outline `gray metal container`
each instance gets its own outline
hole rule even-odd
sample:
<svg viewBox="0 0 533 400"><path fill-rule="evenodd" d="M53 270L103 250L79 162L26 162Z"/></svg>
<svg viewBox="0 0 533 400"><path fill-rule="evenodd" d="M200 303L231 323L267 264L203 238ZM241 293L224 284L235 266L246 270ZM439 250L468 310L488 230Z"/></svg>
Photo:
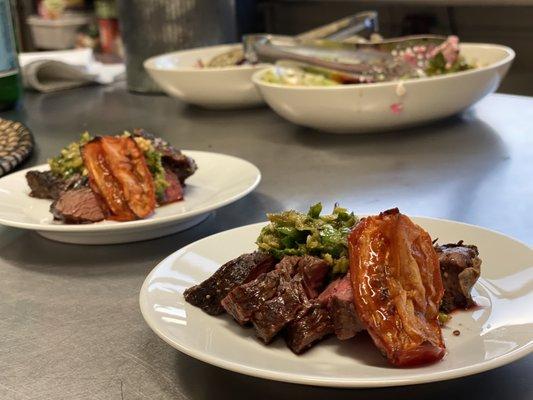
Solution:
<svg viewBox="0 0 533 400"><path fill-rule="evenodd" d="M118 0L120 28L126 55L127 81L129 90L140 92L160 92L158 86L148 75L143 67L143 61L149 57L167 52L236 41L235 0Z"/></svg>

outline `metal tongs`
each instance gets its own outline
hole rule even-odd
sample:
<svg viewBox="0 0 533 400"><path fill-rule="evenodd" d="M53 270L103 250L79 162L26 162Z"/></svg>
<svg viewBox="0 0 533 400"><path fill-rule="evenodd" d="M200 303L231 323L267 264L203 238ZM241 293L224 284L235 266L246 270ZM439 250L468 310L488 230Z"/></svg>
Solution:
<svg viewBox="0 0 533 400"><path fill-rule="evenodd" d="M250 46L257 41L259 41L266 37L281 41L297 43L321 39L327 39L333 41L349 40L356 41L362 41L370 39L371 35L378 32L378 15L376 11L364 11L310 30L296 36L261 34L251 34L243 36L243 49L239 49L220 54L211 59L208 64L213 67L218 66L236 65L245 61L256 63L253 50ZM250 57L246 56L248 52Z"/></svg>
<svg viewBox="0 0 533 400"><path fill-rule="evenodd" d="M377 42L355 43L350 43L327 40L302 40L291 38L287 39L282 37L270 35L254 35L245 38L245 58L251 62L263 62L274 63L278 61L290 61L312 67L328 74L335 72L341 74L341 80L353 82L368 82L383 81L405 76L413 76L417 67L416 63L406 61L397 55L408 49L426 49L438 46L446 40L446 36L432 35L414 35L388 39Z"/></svg>

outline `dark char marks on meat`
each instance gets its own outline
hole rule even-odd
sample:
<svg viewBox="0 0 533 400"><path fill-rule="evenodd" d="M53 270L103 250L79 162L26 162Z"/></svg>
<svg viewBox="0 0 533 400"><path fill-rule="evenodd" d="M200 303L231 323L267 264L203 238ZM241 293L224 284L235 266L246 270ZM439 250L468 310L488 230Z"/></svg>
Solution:
<svg viewBox="0 0 533 400"><path fill-rule="evenodd" d="M277 294L272 298L263 303L252 316L252 321L257 335L263 342L268 343L290 322L298 316L299 312L307 306L307 296L300 281L290 281L282 280L279 285Z"/></svg>
<svg viewBox="0 0 533 400"><path fill-rule="evenodd" d="M330 335L334 332L333 323L327 308L317 301L313 301L298 318L290 322L286 327L284 337L289 348L296 354L300 354L311 348L314 344Z"/></svg>
<svg viewBox="0 0 533 400"><path fill-rule="evenodd" d="M66 180L56 175L51 171L40 171L34 170L26 173L26 179L31 191L30 192L30 196L35 198L57 200L62 193L67 190L87 186L87 181L86 177L76 174Z"/></svg>
<svg viewBox="0 0 533 400"><path fill-rule="evenodd" d="M231 291L236 287L243 284L254 280L259 276L271 270L274 266L276 261L271 255L261 252L255 252L248 254L244 254L228 262L222 266L210 277L198 285L188 288L184 293L185 300L191 304L200 308L210 315L217 315L223 313L224 309L221 304L222 299Z"/></svg>
<svg viewBox="0 0 533 400"><path fill-rule="evenodd" d="M227 312L242 326L252 322L257 335L263 342L268 343L292 321L298 319L305 314L310 306L309 300L315 298L323 287L325 279L330 270L330 266L322 260L311 256L286 256L276 265L275 269L259 277L254 281L239 286L229 293L222 303Z"/></svg>
<svg viewBox="0 0 533 400"><path fill-rule="evenodd" d="M476 304L471 295L472 288L476 282L480 275L481 265L481 261L477 247L473 245L466 245L461 241L455 244L436 245L435 248L439 258L442 279L445 291L441 304L441 311L446 312L450 312L456 309L466 309Z"/></svg>
<svg viewBox="0 0 533 400"><path fill-rule="evenodd" d="M251 320L253 315L259 308L264 303L279 294L278 287L281 282L289 282L294 274L296 274L301 257L297 256L286 256L276 264L275 269L267 273L248 283L235 287L222 301L222 306L239 324L244 325L248 324Z"/></svg>

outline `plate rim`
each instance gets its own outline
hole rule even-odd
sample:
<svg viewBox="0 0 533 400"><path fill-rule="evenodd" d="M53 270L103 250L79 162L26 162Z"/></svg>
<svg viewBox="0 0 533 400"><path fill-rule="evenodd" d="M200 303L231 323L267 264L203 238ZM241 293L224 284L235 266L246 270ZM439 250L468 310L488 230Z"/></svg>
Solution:
<svg viewBox="0 0 533 400"><path fill-rule="evenodd" d="M214 152L194 150L182 150L183 153L194 158L194 154L213 155L230 158L246 164L254 172L255 178L252 184L244 190L218 203L206 206L187 212L168 216L157 219L143 219L132 221L128 221L115 224L105 225L96 223L90 224L71 224L43 225L36 223L30 223L11 221L0 217L0 225L35 231L54 232L68 233L73 232L79 233L90 232L109 232L126 231L139 229L143 229L173 222L177 222L187 220L194 217L211 212L234 202L244 197L256 189L262 179L262 175L260 170L256 165L249 161L242 158L227 154ZM12 178L15 174L22 175L31 170L46 168L49 164L39 164L13 173L3 177L0 180ZM40 200L48 200L46 199L37 199Z"/></svg>
<svg viewBox="0 0 533 400"><path fill-rule="evenodd" d="M326 387L353 388L390 387L412 385L448 380L477 374L503 366L527 356L533 352L533 340L527 344L501 356L484 362L447 371L439 371L417 377L393 378L385 380L380 379L359 379L327 377L316 378L312 377L266 370L221 359L199 351L194 350L173 341L160 329L153 322L148 316L146 294L148 285L156 271L168 258L173 257L180 253L187 251L189 247L217 236L241 229L264 226L269 221L263 221L218 232L190 243L180 248L168 255L155 266L146 277L141 287L139 295L139 302L140 310L144 320L153 332L173 348L191 357L214 366L245 375L265 379L289 383ZM492 229L468 223L441 218L409 215L418 224L417 220L429 220L462 225L473 228L484 230L504 237L520 244L532 251L531 247L525 243L510 236ZM373 214L361 214L360 217Z"/></svg>

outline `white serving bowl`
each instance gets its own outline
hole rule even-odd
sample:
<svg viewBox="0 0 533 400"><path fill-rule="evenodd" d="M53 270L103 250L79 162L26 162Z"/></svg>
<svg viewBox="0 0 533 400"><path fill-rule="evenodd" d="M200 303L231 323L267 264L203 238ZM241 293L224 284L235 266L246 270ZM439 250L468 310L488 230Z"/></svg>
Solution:
<svg viewBox="0 0 533 400"><path fill-rule="evenodd" d="M205 65L211 58L224 52L238 48L242 44L230 44L179 51L156 56L145 60L144 66L149 74L167 94L192 104L207 108L216 109L245 108L263 104L262 97L252 82L251 78L254 73L265 68L265 64L209 68L201 68L196 65L200 59Z"/></svg>
<svg viewBox="0 0 533 400"><path fill-rule="evenodd" d="M476 63L479 67L471 70L440 76L391 82L364 84L354 84L324 87L296 86L269 83L262 81L262 76L268 69L256 72L252 78L268 105L279 115L296 124L332 133L365 133L390 130L412 126L446 117L460 112L496 90L509 68L515 56L513 49L501 45L465 43L461 45L461 52L469 63Z"/></svg>

